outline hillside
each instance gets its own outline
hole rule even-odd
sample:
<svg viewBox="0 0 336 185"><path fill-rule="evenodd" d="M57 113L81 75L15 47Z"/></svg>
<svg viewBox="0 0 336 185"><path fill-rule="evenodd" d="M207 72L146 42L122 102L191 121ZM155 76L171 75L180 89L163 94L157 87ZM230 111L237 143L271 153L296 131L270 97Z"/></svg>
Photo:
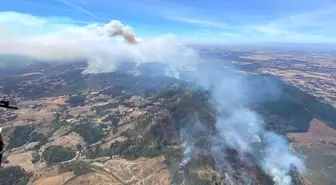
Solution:
<svg viewBox="0 0 336 185"><path fill-rule="evenodd" d="M1 88L3 94L10 93L12 97L20 108L19 112L7 112L3 124L6 142L8 143L5 154L5 169L18 165L24 169L30 184L165 184L224 184L228 182L244 184L246 178L253 184L274 184L272 178L264 173L260 166L253 164L248 164L238 157L236 149L227 148L220 151L227 154L225 158L221 159L215 157L208 152L212 137L216 135L217 110L211 100L209 92L200 89L186 82L165 77L158 78L142 76L136 76L119 72L103 74L80 74L81 64L74 64L73 69L63 66L50 66L53 72L43 74L43 77L36 76L16 75L3 78L5 83ZM266 124L266 128L283 135L290 132L304 132L308 130L309 124L313 118L323 118L333 124L332 120L325 111L320 112L318 108L322 105L316 100L303 97L283 87L282 97L274 101L259 101L247 106L261 114ZM193 151L190 162L186 166L183 162L183 154L186 150L188 139L184 135L185 130L192 132L196 137L192 140L197 149ZM227 161L231 169L222 174L217 165L221 161ZM293 170L292 174L296 184L301 184L302 178ZM270 78L266 76L257 76L253 78ZM14 176L24 176L21 172ZM12 116L17 115L12 119L5 119ZM332 112L336 110L326 107Z"/></svg>

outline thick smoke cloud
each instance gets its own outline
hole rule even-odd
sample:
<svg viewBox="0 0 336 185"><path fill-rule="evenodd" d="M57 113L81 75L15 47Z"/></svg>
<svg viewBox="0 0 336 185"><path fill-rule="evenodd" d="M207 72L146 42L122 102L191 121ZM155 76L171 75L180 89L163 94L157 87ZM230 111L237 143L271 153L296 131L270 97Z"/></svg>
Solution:
<svg viewBox="0 0 336 185"><path fill-rule="evenodd" d="M110 37L121 36L129 43L131 44L135 44L142 41L141 39L137 38L136 37L131 28L131 27L123 25L120 21L114 20L110 22L109 23L102 26L94 25L91 26L91 30L96 31L97 31L99 35L106 36Z"/></svg>
<svg viewBox="0 0 336 185"><path fill-rule="evenodd" d="M118 21L113 21L104 25L91 24L83 27L62 23L57 20L47 20L29 15L10 12L0 13L0 28L2 31L0 37L0 54L22 55L46 62L52 62L56 61L63 62L87 61L89 66L85 72L95 73L108 72L114 71L121 62L132 61L138 64L149 62L157 62L166 63L169 68L182 69L189 65L185 65L193 56L192 51L180 44L173 35L168 35L147 39L146 42L141 42L141 39L136 38L134 34L129 27L124 25ZM119 35L124 37L126 41L118 39Z"/></svg>
<svg viewBox="0 0 336 185"><path fill-rule="evenodd" d="M0 14L1 33L0 40L0 54L16 54L31 57L43 61L60 61L64 62L87 61L88 67L84 72L89 73L111 72L117 69L119 64L125 62L134 62L138 64L150 62L164 63L167 67L165 75L179 78L187 71L193 73L188 73L188 79L211 91L212 97L219 113L219 117L216 124L216 128L219 134L212 138L212 147L209 152L216 158L218 169L230 169L228 163L224 160L225 154L222 149L233 148L237 150L241 156L252 155L267 174L271 175L277 185L289 185L291 180L289 173L292 165L300 169L304 168L302 161L292 153L285 139L264 129L262 120L256 113L244 107L250 102L261 101L265 95L270 98L276 97L278 92L275 86L264 83L262 87L262 96L258 95L254 86L250 86L243 77L236 74L229 70L225 71L212 67L204 60L200 58L196 52L180 43L176 38L170 35L143 40L137 39L131 29L118 21L113 21L105 25L90 25L82 27L57 23L28 15L4 12ZM182 162L184 166L191 158L193 148L192 137L187 130L184 135L187 140L187 148ZM127 42L117 40L114 36L122 36ZM30 33L21 33L24 27ZM254 146L263 141L263 145ZM6 20L12 24L5 25Z"/></svg>

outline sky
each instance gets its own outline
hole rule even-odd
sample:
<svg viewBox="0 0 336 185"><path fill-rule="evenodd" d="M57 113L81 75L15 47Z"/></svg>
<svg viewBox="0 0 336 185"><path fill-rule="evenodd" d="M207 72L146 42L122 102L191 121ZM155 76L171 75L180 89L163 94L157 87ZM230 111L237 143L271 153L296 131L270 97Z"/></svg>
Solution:
<svg viewBox="0 0 336 185"><path fill-rule="evenodd" d="M210 0L113 0L12 0L2 2L0 8L0 31L4 32L9 24L23 34L30 34L37 31L24 28L14 24L20 21L20 17L24 17L25 21L38 20L47 20L51 23L58 26L64 24L78 26L83 26L94 23L99 24L105 24L112 20L120 20L123 24L130 25L138 37L148 37L166 34L173 34L185 41L190 42L238 43L251 42L322 43L336 43L336 0L330 0ZM55 28L49 24L44 26L45 31L51 31Z"/></svg>

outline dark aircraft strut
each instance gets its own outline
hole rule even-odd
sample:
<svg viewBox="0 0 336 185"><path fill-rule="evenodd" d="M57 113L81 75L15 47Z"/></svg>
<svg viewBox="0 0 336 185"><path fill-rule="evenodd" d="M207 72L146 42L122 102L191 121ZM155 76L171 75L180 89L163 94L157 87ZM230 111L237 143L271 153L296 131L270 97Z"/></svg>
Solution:
<svg viewBox="0 0 336 185"><path fill-rule="evenodd" d="M6 108L9 109L16 109L17 111L18 108L13 106L9 106L9 100L8 102L4 96L3 100L0 100L0 107Z"/></svg>
<svg viewBox="0 0 336 185"><path fill-rule="evenodd" d="M1 132L2 132L2 127L0 127L0 165L1 167L2 158L5 146ZM9 100L8 102L4 96L3 100L0 100L0 107L2 107L8 109L16 109L16 110L19 108L12 106L9 105Z"/></svg>

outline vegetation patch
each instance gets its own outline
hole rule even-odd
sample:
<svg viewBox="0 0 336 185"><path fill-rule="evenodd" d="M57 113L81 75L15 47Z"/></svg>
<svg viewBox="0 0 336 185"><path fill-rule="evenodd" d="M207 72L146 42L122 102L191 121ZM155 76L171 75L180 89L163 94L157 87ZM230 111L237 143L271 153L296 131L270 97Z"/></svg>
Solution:
<svg viewBox="0 0 336 185"><path fill-rule="evenodd" d="M55 131L59 129L63 126L71 125L72 124L66 121L62 121L58 119L55 119L52 121L53 131Z"/></svg>
<svg viewBox="0 0 336 185"><path fill-rule="evenodd" d="M84 123L86 124L80 124L75 126L73 130L73 131L77 133L82 137L83 137L84 141L90 144L97 142L103 138L104 137L104 133L102 128L89 123Z"/></svg>
<svg viewBox="0 0 336 185"><path fill-rule="evenodd" d="M276 115L283 119L286 127L286 131L295 132L305 132L308 130L310 121L314 118L313 117L305 108L305 107L294 102L289 100L279 100L281 101L271 102L265 102L259 105L258 110L260 112L265 116L270 115ZM271 125L270 126L277 123L273 121L274 122L270 122L266 123Z"/></svg>
<svg viewBox="0 0 336 185"><path fill-rule="evenodd" d="M34 149L37 150L39 150L41 146L42 146L47 143L48 143L48 138L47 137L43 137L42 139L41 137L41 141L40 139L37 145L35 145Z"/></svg>
<svg viewBox="0 0 336 185"><path fill-rule="evenodd" d="M120 104L121 103L117 101L115 102L109 103L104 105L91 107L90 110L92 111L96 111L98 115L99 114L105 113L103 112L110 109L118 108L118 107Z"/></svg>
<svg viewBox="0 0 336 185"><path fill-rule="evenodd" d="M22 168L18 166L13 166L15 167L1 168L0 169L0 184L3 185L25 185L28 183L29 179L29 174Z"/></svg>
<svg viewBox="0 0 336 185"><path fill-rule="evenodd" d="M59 173L71 172L75 172L74 173L75 176L79 176L84 175L91 172L93 172L95 171L90 168L90 164L81 161L77 161L72 163L67 164L63 164L59 165Z"/></svg>
<svg viewBox="0 0 336 185"><path fill-rule="evenodd" d="M110 150L108 154L111 156L115 155L119 155L129 160L133 160L138 158L140 157L144 157L151 158L159 156L167 152L166 151L161 145L154 144L156 145L148 145L150 144L147 140L147 142L142 139L136 139L138 140L133 139L129 139L123 142L116 142L112 144Z"/></svg>
<svg viewBox="0 0 336 185"><path fill-rule="evenodd" d="M32 158L33 156L32 163L34 164L38 162L39 160L40 162L41 157L39 153L38 152L34 152L33 154L32 152Z"/></svg>
<svg viewBox="0 0 336 185"><path fill-rule="evenodd" d="M27 125L23 125L25 126L20 126L16 127L13 133L11 134L9 143L8 148L8 149L20 147L27 143L39 141L46 139L46 137L42 134L37 132L35 126Z"/></svg>
<svg viewBox="0 0 336 185"><path fill-rule="evenodd" d="M47 148L46 148L43 153L43 157L46 162L50 165L57 164L61 162L67 161L72 159L76 156L76 152L69 148L65 148L60 146L52 146Z"/></svg>
<svg viewBox="0 0 336 185"><path fill-rule="evenodd" d="M86 96L81 94L75 94L77 95L70 96L67 102L68 103L72 106L74 107L79 106L84 106L85 104Z"/></svg>

